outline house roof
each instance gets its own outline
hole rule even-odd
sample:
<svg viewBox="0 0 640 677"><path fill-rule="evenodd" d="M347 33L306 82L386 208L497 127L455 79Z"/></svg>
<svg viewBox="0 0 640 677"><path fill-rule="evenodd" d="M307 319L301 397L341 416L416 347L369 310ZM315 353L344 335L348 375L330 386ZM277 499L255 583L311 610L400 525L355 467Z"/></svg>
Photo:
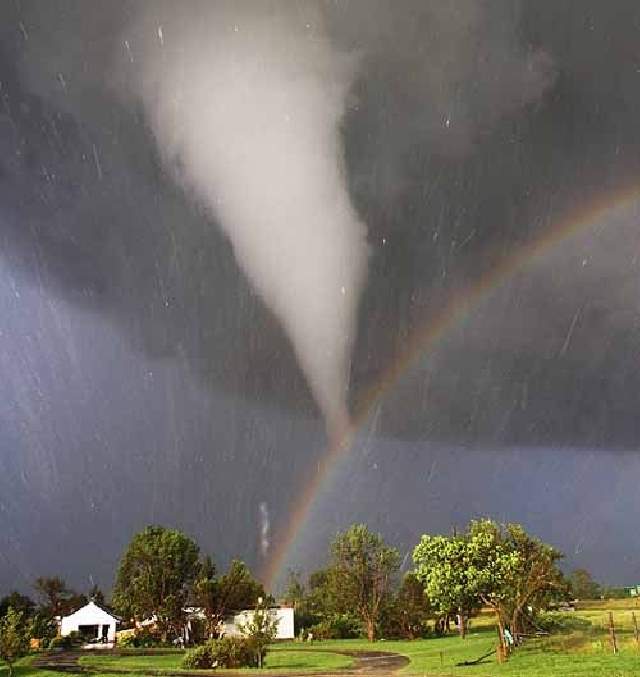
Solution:
<svg viewBox="0 0 640 677"><path fill-rule="evenodd" d="M111 615L92 601L87 604L76 611L72 614L62 617L62 620L72 620L84 624L90 625L100 623L111 623L119 620L118 617Z"/></svg>

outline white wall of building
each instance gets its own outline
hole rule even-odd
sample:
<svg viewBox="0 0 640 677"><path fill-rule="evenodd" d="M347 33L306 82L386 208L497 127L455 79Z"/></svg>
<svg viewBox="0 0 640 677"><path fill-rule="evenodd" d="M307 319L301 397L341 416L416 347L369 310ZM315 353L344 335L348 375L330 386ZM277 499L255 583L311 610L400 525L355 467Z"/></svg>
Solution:
<svg viewBox="0 0 640 677"><path fill-rule="evenodd" d="M283 607L281 608L271 608L269 611L271 618L278 619L276 639L295 639L294 622L294 609L289 607ZM240 625L245 625L253 619L254 610L247 610L239 613L224 623L224 635L229 636L236 636L241 634L239 628Z"/></svg>
<svg viewBox="0 0 640 677"><path fill-rule="evenodd" d="M62 617L60 624L60 632L62 636L66 636L75 631L79 631L80 626L98 626L98 637L103 637L103 627L107 625L106 635L107 641L111 642L115 640L116 632L117 619L109 614L91 601L90 603L68 616Z"/></svg>

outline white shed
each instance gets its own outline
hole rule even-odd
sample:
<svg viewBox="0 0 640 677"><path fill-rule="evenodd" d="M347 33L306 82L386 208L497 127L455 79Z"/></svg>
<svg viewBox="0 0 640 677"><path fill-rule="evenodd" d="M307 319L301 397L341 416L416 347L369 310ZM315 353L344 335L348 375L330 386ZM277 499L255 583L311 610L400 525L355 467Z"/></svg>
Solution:
<svg viewBox="0 0 640 677"><path fill-rule="evenodd" d="M270 607L269 614L272 619L277 620L277 630L276 639L295 639L294 620L294 611L293 607ZM238 626L245 625L253 619L254 610L244 610L225 620L223 634L227 636L236 636L241 634Z"/></svg>
<svg viewBox="0 0 640 677"><path fill-rule="evenodd" d="M102 639L106 642L113 642L116 637L116 627L118 619L108 613L93 602L89 603L70 615L62 617L60 624L60 632L62 636L66 636L74 631L78 632L88 640L93 639Z"/></svg>

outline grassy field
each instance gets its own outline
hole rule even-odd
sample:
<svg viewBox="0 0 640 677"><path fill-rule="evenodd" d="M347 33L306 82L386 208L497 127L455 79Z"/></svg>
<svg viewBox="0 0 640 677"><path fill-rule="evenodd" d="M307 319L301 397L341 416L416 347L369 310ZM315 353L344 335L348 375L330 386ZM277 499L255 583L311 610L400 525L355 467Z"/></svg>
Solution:
<svg viewBox="0 0 640 677"><path fill-rule="evenodd" d="M350 667L353 663L353 659L347 656L333 653L301 649L299 644L294 644L290 647L276 647L267 655L266 670L276 670L280 672L291 671L301 671L338 670ZM96 655L80 657L81 665L108 672L109 667L115 667L119 670L130 670L135 671L147 669L155 671L168 670L181 670L182 654L174 654L165 655L141 656L104 656ZM241 670L239 671L255 673L255 670Z"/></svg>
<svg viewBox="0 0 640 677"><path fill-rule="evenodd" d="M464 640L452 636L444 638L413 641L382 641L375 644L375 649L400 653L410 658L410 663L402 672L406 674L449 676L499 677L503 675L507 677L601 677L637 677L640 673L640 652L625 642L619 655L612 655L605 643L580 633L544 640L532 640L515 652L506 664L497 665L494 656L490 656L476 666L458 666L457 663L477 659L495 646L494 633L489 631L477 631ZM323 648L354 650L359 649L370 650L372 645L359 640L322 641Z"/></svg>
<svg viewBox="0 0 640 677"><path fill-rule="evenodd" d="M495 646L496 639L492 616L484 613L472 620L470 636L464 641L455 636L413 641L380 641L373 645L363 640L341 640L317 642L311 645L292 642L276 644L268 655L266 671L298 672L337 671L351 666L354 659L331 651L389 651L407 656L411 662L401 673L443 677L468 675L472 677L634 677L640 676L640 649L636 644L633 633L632 612L636 612L640 622L640 611L635 600L618 600L605 603L583 603L571 617L589 620L591 625L582 629L528 641L514 653L506 664L497 665L493 654L477 665L461 666L457 663L477 659ZM80 658L81 664L93 670L92 677L107 677L113 668L139 675L146 670L155 674L180 669L181 655L174 652L143 656L84 655ZM34 668L29 657L19 662L16 673L19 677L52 677L52 673ZM619 654L612 654L608 632L609 612L613 612L619 648ZM0 663L0 677L6 677L8 671Z"/></svg>

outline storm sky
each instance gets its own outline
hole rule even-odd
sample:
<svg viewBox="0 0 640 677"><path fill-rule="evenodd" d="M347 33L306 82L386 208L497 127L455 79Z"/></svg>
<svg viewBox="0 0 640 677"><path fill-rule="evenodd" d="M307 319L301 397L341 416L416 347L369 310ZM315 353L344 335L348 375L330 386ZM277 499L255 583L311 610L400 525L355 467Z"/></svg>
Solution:
<svg viewBox="0 0 640 677"><path fill-rule="evenodd" d="M398 2L375 0L298 3L5 0L0 1L0 592L28 588L37 575L60 575L83 591L95 582L109 589L121 550L136 530L154 522L186 530L222 565L237 556L258 570L266 566L298 496L313 476L345 407L355 412L371 387L455 298L527 245L589 212L588 204L611 205L489 291L382 392L355 438L353 450L323 487L286 565L306 569L321 566L331 534L354 521L366 521L406 554L424 532L448 531L477 515L518 522L565 552L567 568L584 566L606 584L634 584L640 580L640 542L637 533L640 420L640 8L635 0ZM264 123L266 113L290 106L295 130Z"/></svg>

